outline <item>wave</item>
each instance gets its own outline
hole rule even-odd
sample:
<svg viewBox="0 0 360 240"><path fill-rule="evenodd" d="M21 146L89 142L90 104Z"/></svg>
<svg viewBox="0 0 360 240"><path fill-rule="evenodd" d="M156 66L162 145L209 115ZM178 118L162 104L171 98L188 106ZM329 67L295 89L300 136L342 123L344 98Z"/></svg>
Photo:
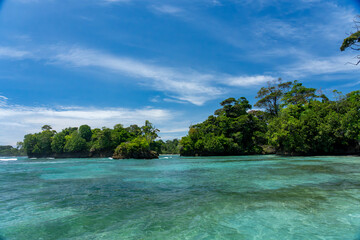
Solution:
<svg viewBox="0 0 360 240"><path fill-rule="evenodd" d="M16 158L10 158L2 159L1 157L0 161L15 161L19 159Z"/></svg>

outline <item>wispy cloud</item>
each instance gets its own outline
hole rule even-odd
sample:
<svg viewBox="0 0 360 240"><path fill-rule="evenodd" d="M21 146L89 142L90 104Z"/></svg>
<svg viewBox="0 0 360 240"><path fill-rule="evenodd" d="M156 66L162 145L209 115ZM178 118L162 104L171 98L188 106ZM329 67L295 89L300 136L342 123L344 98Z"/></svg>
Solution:
<svg viewBox="0 0 360 240"><path fill-rule="evenodd" d="M158 12L172 15L177 14L183 11L182 10L182 9L178 7L170 5L161 5L159 6L156 5L152 6L152 8L153 9Z"/></svg>
<svg viewBox="0 0 360 240"><path fill-rule="evenodd" d="M256 86L260 85L273 80L277 78L271 76L265 75L257 75L255 76L247 76L231 77L227 79L228 80L223 83L230 86L243 87L250 87L255 85Z"/></svg>
<svg viewBox="0 0 360 240"><path fill-rule="evenodd" d="M97 68L101 70L106 70L116 75L121 75L130 77L136 80L137 83L163 93L168 96L160 100L168 102L186 103L188 102L197 105L202 105L207 101L221 97L228 91L224 86L225 85L240 87L257 85L262 80L257 76L236 77L224 73L210 72L199 72L195 70L183 68L175 68L167 67L141 60L109 54L95 50L77 47L52 46L52 47L33 48L33 52L21 50L11 47L0 47L0 58L4 58L20 60L26 59L43 60L47 63L55 64L67 68ZM224 79L229 81L224 83Z"/></svg>
<svg viewBox="0 0 360 240"><path fill-rule="evenodd" d="M0 47L0 58L10 58L21 59L25 58L30 57L31 53L27 51L24 51L9 47Z"/></svg>
<svg viewBox="0 0 360 240"><path fill-rule="evenodd" d="M0 47L0 57L6 58L27 59L44 60L44 62L53 64L67 68L84 68L104 70L116 75L127 76L134 79L139 84L157 91L164 93L167 97L161 99L157 97L156 101L176 102L177 103L191 103L199 106L210 100L217 99L225 94L230 90L224 86L239 87L256 87L260 84L268 81L274 79L272 76L265 75L245 76L241 75L239 76L216 72L201 72L187 68L173 68L156 64L152 62L114 55L91 49L76 47L52 46L54 47L35 49L34 53L27 51L21 51L14 48Z"/></svg>
<svg viewBox="0 0 360 240"><path fill-rule="evenodd" d="M304 77L314 75L328 74L341 73L352 73L358 70L358 66L351 64L358 61L348 54L345 55L338 55L330 57L317 57L313 56L307 59L303 59L295 63L281 68L281 72L286 75L293 77Z"/></svg>
<svg viewBox="0 0 360 240"><path fill-rule="evenodd" d="M0 107L5 105L8 99L7 97L3 96L0 95Z"/></svg>
<svg viewBox="0 0 360 240"><path fill-rule="evenodd" d="M196 105L201 105L207 101L218 97L224 93L222 89L212 86L211 81L214 81L214 75L201 73L191 70L184 70L180 71L172 68L164 67L151 64L129 58L115 56L88 49L74 48L69 51L57 55L53 58L59 63L64 64L68 64L79 67L96 67L110 70L133 77L143 84L156 90L168 93L173 97L179 100L190 102Z"/></svg>

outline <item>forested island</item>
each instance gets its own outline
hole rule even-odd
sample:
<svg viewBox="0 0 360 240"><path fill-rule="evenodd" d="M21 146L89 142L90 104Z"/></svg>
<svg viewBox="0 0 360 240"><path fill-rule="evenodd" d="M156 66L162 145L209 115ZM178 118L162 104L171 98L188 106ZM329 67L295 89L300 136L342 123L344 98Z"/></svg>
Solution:
<svg viewBox="0 0 360 240"><path fill-rule="evenodd" d="M157 139L159 131L147 120L143 126L132 125L128 127L118 124L112 129L104 127L92 129L87 125L67 128L58 133L48 125L44 125L41 133L29 134L24 137L23 148L29 157L81 158L96 157L112 157L116 159L129 158L139 158L148 159L157 158L160 153L176 154L180 153L183 156L215 156L261 154L300 155L327 155L360 154L360 91L354 91L345 95L335 90L332 100L320 91L313 88L308 88L298 81L283 82L279 79L261 88L257 93L255 106L262 110L252 110L252 106L246 98L229 98L219 103L222 107L218 109L203 122L190 127L188 134L179 141L177 139L164 141Z"/></svg>
<svg viewBox="0 0 360 240"><path fill-rule="evenodd" d="M115 125L113 129L104 127L101 129L98 128L92 129L87 125L83 125L79 127L71 127L64 129L58 133L48 125L44 125L41 132L33 134L29 134L24 137L24 148L28 156L37 158L44 157L66 158L73 157L77 158L98 157L112 157L117 159L122 158L141 158L148 159L157 158L160 147L158 143L154 141L158 136L157 134L159 131L147 120L144 126L140 127L135 124L125 128L120 124Z"/></svg>
<svg viewBox="0 0 360 240"><path fill-rule="evenodd" d="M18 142L16 148L15 148L10 145L8 145L0 146L0 156L26 156L26 153L23 147L22 146L22 142Z"/></svg>
<svg viewBox="0 0 360 240"><path fill-rule="evenodd" d="M220 103L222 107L218 109L203 122L190 127L188 134L179 141L177 139L164 141L157 140L159 130L148 121L142 126L132 125L126 128L119 124L115 125L113 129L104 127L92 129L87 125L67 128L58 133L48 125L44 125L41 132L24 136L23 150L20 146L17 151L25 151L29 157L53 157L57 158L78 157L112 157L116 159L127 158L141 158L148 159L157 158L160 153L179 154L186 156L210 156L233 155L262 154L301 155L320 155L359 154L360 128L360 91L354 91L345 95L335 90L333 100L314 88L308 88L298 81L283 82L279 79L258 90L257 97L258 100L254 106L263 110L254 110L246 98L228 98ZM16 150L7 148L7 152Z"/></svg>
<svg viewBox="0 0 360 240"><path fill-rule="evenodd" d="M214 115L209 116L204 122L191 126L187 136L183 137L180 142L180 154L184 156L208 156L260 154L273 153L284 155L323 155L356 154L360 153L359 143L360 139L360 91L354 91L345 95L335 90L333 100L314 88L308 88L298 81L284 82L280 79L269 83L267 87L262 87L258 92L256 97L258 100L254 106L264 110L253 110L247 99L243 97L238 99L228 98L220 103L222 107L215 111Z"/></svg>

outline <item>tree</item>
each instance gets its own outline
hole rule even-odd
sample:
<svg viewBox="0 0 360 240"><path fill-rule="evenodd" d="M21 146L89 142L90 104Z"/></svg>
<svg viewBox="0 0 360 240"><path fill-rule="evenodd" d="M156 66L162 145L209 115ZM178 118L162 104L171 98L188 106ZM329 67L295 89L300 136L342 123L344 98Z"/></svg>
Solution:
<svg viewBox="0 0 360 240"><path fill-rule="evenodd" d="M105 151L109 150L114 147L112 143L112 130L108 128L104 127L100 130L101 129L94 129L95 131L93 132L92 139L92 145L90 150L91 152L100 151Z"/></svg>
<svg viewBox="0 0 360 240"><path fill-rule="evenodd" d="M248 110L252 108L246 98L242 97L237 100L234 98L230 98L226 99L220 103L223 107L215 111L215 116L211 115L204 122L191 126L188 133L188 136L182 138L180 142L180 154L189 156L194 155L199 155L203 156L212 155L228 155L251 154L259 153L263 150L259 145L264 144L265 140L264 136L266 129L266 124L262 121L252 114L248 114Z"/></svg>
<svg viewBox="0 0 360 240"><path fill-rule="evenodd" d="M66 136L64 132L59 132L61 133L57 133L53 138L51 144L52 151L56 153L62 153L64 151L65 143L66 145L66 140L65 138Z"/></svg>
<svg viewBox="0 0 360 240"><path fill-rule="evenodd" d="M354 20L356 31L355 33L351 33L350 36L344 39L342 44L340 48L341 51L344 51L349 48L353 50L358 51L360 50L360 44L359 46L360 38L360 32L359 28L360 20L360 16L359 14ZM359 55L355 58L359 59L355 65L358 65L360 62L360 55Z"/></svg>
<svg viewBox="0 0 360 240"><path fill-rule="evenodd" d="M308 103L309 101L313 100L318 97L315 93L317 89L313 88L307 88L300 83L296 80L295 80L292 85L292 89L289 91L283 94L282 102L283 100L283 106L285 106L291 104L295 105Z"/></svg>
<svg viewBox="0 0 360 240"><path fill-rule="evenodd" d="M141 127L142 133L145 138L148 142L149 144L155 140L158 136L159 129L155 128L154 125L147 120L145 121L145 125Z"/></svg>
<svg viewBox="0 0 360 240"><path fill-rule="evenodd" d="M161 145L161 149L160 153L167 154L178 154L179 152L179 141L178 139L175 139L171 140L166 140L165 142L162 140L158 140L157 142Z"/></svg>
<svg viewBox="0 0 360 240"><path fill-rule="evenodd" d="M126 130L132 134L132 135L136 137L136 136L140 136L142 131L141 132L141 128L138 125L134 124L126 128Z"/></svg>
<svg viewBox="0 0 360 240"><path fill-rule="evenodd" d="M32 134L28 134L24 136L24 147L26 151L27 155L31 155L32 154L37 143L36 135Z"/></svg>
<svg viewBox="0 0 360 240"><path fill-rule="evenodd" d="M247 111L251 109L252 106L250 105L248 100L246 98L242 97L237 100L234 98L230 98L226 99L219 104L224 107L215 111L214 114L220 116L222 115L228 117L237 117L246 114Z"/></svg>
<svg viewBox="0 0 360 240"><path fill-rule="evenodd" d="M87 147L86 140L80 136L80 134L76 131L75 131L70 135L66 136L66 143L64 147L64 152L74 153L86 151L87 149Z"/></svg>
<svg viewBox="0 0 360 240"><path fill-rule="evenodd" d="M43 155L49 155L52 151L51 147L52 137L54 136L54 132L50 131L50 129L48 129L38 134L37 140L38 140L37 146L39 147L42 156Z"/></svg>
<svg viewBox="0 0 360 240"><path fill-rule="evenodd" d="M42 128L42 131L50 130L49 131L53 128L49 125L46 125L42 126L41 130Z"/></svg>
<svg viewBox="0 0 360 240"><path fill-rule="evenodd" d="M73 132L78 130L78 128L76 127L69 127L62 130L62 132L66 135L71 135Z"/></svg>
<svg viewBox="0 0 360 240"><path fill-rule="evenodd" d="M144 136L140 136L136 138L131 140L130 142L126 142L122 143L116 148L114 153L113 158L118 159L130 158L134 158L149 159L158 158L158 153L150 150L149 142L145 138Z"/></svg>
<svg viewBox="0 0 360 240"><path fill-rule="evenodd" d="M132 134L131 134L124 128L122 124L116 124L111 134L111 140L113 144L115 147L122 143L128 141L131 137L132 139Z"/></svg>
<svg viewBox="0 0 360 240"><path fill-rule="evenodd" d="M292 82L287 82L283 83L281 78L277 78L279 79L267 83L269 84L265 87L262 87L258 92L256 98L259 99L254 106L262 108L272 116L277 116L281 108L281 100L284 95L292 85Z"/></svg>
<svg viewBox="0 0 360 240"><path fill-rule="evenodd" d="M129 128L125 128L120 124L115 125L113 130L104 126L102 129L96 128L92 130L88 125L83 125L78 128L74 127L65 128L61 132L57 133L46 124L42 129L44 131L33 134L29 134L24 137L24 147L28 156L33 157L68 157L73 155L68 153L77 153L73 156L82 157L93 156L112 156L116 147L123 143L128 142L140 137L148 142L147 143L148 151L155 150L161 151L161 144L154 141L156 138L159 131L147 120L142 128L132 124ZM9 149L8 152L21 151L16 149Z"/></svg>
<svg viewBox="0 0 360 240"><path fill-rule="evenodd" d="M86 125L81 125L79 128L79 135L87 141L87 142L91 140L92 132L90 126Z"/></svg>

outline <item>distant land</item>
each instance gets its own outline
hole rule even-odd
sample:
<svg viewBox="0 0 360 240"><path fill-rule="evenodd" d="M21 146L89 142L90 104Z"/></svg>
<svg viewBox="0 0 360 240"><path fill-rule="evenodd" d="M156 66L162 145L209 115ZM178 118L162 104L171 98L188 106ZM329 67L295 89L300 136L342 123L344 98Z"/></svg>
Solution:
<svg viewBox="0 0 360 240"><path fill-rule="evenodd" d="M48 125L42 126L42 132L25 135L23 143L19 143L18 148L2 147L6 153L21 154L26 153L30 157L81 158L104 157L111 157L115 159L133 158L140 159L150 159L157 158L162 153L179 154L185 156L216 156L239 155L268 154L291 155L355 155L360 153L359 141L360 137L360 91L354 91L344 95L334 89L334 96L332 100L327 96L314 88L308 88L298 81L284 82L278 79L261 88L256 95L258 100L255 106L263 110L254 110L245 97L226 99L220 103L221 107L208 117L204 122L190 126L188 135L179 140L175 139L164 142L158 139L158 129L147 120L143 126L132 125L128 127L118 124L112 129L105 127L92 129L87 124L79 127L70 127L57 132Z"/></svg>
<svg viewBox="0 0 360 240"><path fill-rule="evenodd" d="M23 146L18 146L18 148L15 148L9 145L4 145L6 146L0 146L0 156L26 156L26 152L25 151L22 147Z"/></svg>

